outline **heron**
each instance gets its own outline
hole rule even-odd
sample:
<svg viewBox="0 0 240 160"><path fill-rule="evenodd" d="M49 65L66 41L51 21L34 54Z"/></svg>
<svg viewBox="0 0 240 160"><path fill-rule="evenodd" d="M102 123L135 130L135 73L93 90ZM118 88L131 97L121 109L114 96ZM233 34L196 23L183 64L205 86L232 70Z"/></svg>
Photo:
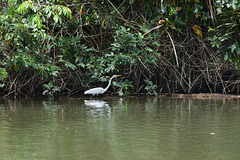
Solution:
<svg viewBox="0 0 240 160"><path fill-rule="evenodd" d="M92 94L93 96L96 95L102 94L106 92L110 86L111 84L112 79L118 77L123 76L121 75L113 75L110 79L108 84L106 88L99 87L90 89L85 91L84 94Z"/></svg>

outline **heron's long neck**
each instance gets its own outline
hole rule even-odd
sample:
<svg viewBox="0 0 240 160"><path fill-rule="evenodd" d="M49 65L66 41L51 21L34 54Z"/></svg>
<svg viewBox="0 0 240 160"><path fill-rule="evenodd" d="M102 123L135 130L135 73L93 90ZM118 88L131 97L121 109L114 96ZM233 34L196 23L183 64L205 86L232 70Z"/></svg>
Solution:
<svg viewBox="0 0 240 160"><path fill-rule="evenodd" d="M107 91L111 84L111 82L114 77L111 77L109 81L108 86L103 90Z"/></svg>

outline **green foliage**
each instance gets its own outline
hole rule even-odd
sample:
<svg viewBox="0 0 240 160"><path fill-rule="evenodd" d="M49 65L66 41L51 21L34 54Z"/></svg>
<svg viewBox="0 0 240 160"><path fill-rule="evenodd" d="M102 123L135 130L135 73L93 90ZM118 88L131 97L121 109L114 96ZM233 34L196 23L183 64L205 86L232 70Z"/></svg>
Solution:
<svg viewBox="0 0 240 160"><path fill-rule="evenodd" d="M128 79L121 79L113 84L119 88L118 95L124 95L133 92L146 92L150 95L156 95L158 89L164 92L169 92L175 90L189 93L195 85L208 86L210 89L214 80L219 85L218 77L222 73L206 75L205 68L214 68L201 64L218 64L212 61L212 56L226 61L239 68L240 51L239 30L239 2L231 0L217 0L213 5L213 1L206 2L202 0L188 1L184 0L174 1L140 0L114 1L94 1L34 0L4 0L0 5L0 70L1 90L2 94L30 94L38 92L53 96L59 91L66 93L81 93L87 85L98 85L97 81L107 82L106 74L110 76L118 73L128 75ZM211 53L212 48L217 51ZM226 90L227 86L221 86Z"/></svg>
<svg viewBox="0 0 240 160"><path fill-rule="evenodd" d="M124 55L123 62L121 63L125 64L134 65L138 65L135 60L141 61L145 64L154 64L158 59L161 55L161 54L156 51L156 48L160 46L159 42L158 44L158 39L159 35L158 33L150 35L145 38L140 32L134 34L132 33L131 32L130 28L126 29L124 26L120 26L115 35L114 36L114 41L111 46L113 46L112 51L119 54L120 55ZM144 27L141 28L144 30ZM147 44L151 44L152 45L147 45Z"/></svg>
<svg viewBox="0 0 240 160"><path fill-rule="evenodd" d="M188 1L184 0L172 1L160 1L162 2L151 0L153 1L145 1L145 3L147 7L144 8L140 11L144 12L143 15L147 15L146 18L147 22L152 25L158 23L162 20L164 20L164 26L166 29L183 30L186 26L190 24L191 25L198 23L205 25L206 25L208 18L208 12L207 7L205 1Z"/></svg>
<svg viewBox="0 0 240 160"><path fill-rule="evenodd" d="M0 68L0 81L4 81L2 80L6 79L7 75L7 73L5 69L4 68ZM0 83L0 88L5 86L4 85L4 84Z"/></svg>
<svg viewBox="0 0 240 160"><path fill-rule="evenodd" d="M215 47L219 48L221 44L220 40L222 39L220 38L215 35L216 36L210 37L208 37L208 39L210 42L213 48Z"/></svg>
<svg viewBox="0 0 240 160"><path fill-rule="evenodd" d="M4 68L0 68L0 80L4 80L7 76L7 73L5 69Z"/></svg>
<svg viewBox="0 0 240 160"><path fill-rule="evenodd" d="M240 40L239 36L240 32L240 25L239 21L240 17L240 8L239 10L240 4L235 1L229 0L225 1L220 0L216 1L217 12L218 24L216 28L214 29L210 29L210 34L211 32L209 39L212 45L212 47L217 47L217 54L218 54L224 57L224 59L237 67L239 67L240 65L239 60L240 56L240 52L239 48Z"/></svg>
<svg viewBox="0 0 240 160"><path fill-rule="evenodd" d="M10 80L13 76L18 77L19 74L22 77L32 75L32 69L35 72L33 77L28 77L28 79L43 78L46 80L50 80L54 77L58 77L61 70L61 66L56 65L55 62L57 62L73 69L76 68L74 65L69 62L64 60L62 55L57 56L56 54L52 54L55 47L54 43L56 36L54 38L54 33L49 32L49 29L56 26L60 27L63 21L63 18L67 18L72 19L71 10L67 7L60 5L56 5L50 2L46 3L42 1L25 1L21 2L12 0L13 1L9 1L10 6L8 9L4 9L0 15L0 22L1 44L4 47L0 50L3 54L1 55L2 61L0 65L4 66L6 69L6 73L11 73ZM49 87L45 93L52 95L56 92L59 88L53 85L50 91ZM17 79L15 78L16 83L29 83L32 81L20 82L21 78ZM1 72L4 78L5 72ZM51 86L50 82L48 85Z"/></svg>
<svg viewBox="0 0 240 160"><path fill-rule="evenodd" d="M43 95L47 95L51 98L53 98L55 93L60 91L60 87L53 85L53 83L51 82L47 83L49 84L45 84L43 85L44 89Z"/></svg>
<svg viewBox="0 0 240 160"><path fill-rule="evenodd" d="M144 82L146 83L146 87L144 88L147 92L148 95L155 95L156 97L157 93L156 91L157 85L153 84L153 82L148 79L145 79Z"/></svg>
<svg viewBox="0 0 240 160"><path fill-rule="evenodd" d="M52 18L54 22L55 26L56 25L59 23L61 26L62 22L62 16L66 16L67 18L72 19L72 13L70 9L68 7L60 5L53 5L49 3L39 3L39 4L33 1L29 0L28 1L24 1L17 9L17 12L22 14L26 14L27 15L26 17L29 22L29 24L33 25L37 25L39 28L46 27L43 23L49 23L49 20Z"/></svg>
<svg viewBox="0 0 240 160"><path fill-rule="evenodd" d="M113 85L119 87L118 95L120 96L127 95L131 93L131 90L135 89L134 88L133 84L132 86L132 81L126 80L123 81L122 79L121 81L117 82L119 81L115 81L114 80Z"/></svg>
<svg viewBox="0 0 240 160"><path fill-rule="evenodd" d="M235 42L235 43L231 45L227 48L228 52L227 51L224 57L224 61L225 60L232 64L237 68L240 68L240 44L237 43L239 42Z"/></svg>

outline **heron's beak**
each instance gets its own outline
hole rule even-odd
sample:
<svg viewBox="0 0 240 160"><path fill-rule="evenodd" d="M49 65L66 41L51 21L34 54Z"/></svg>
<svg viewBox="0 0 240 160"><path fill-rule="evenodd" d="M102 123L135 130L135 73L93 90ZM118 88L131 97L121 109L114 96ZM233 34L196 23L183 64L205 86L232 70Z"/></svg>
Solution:
<svg viewBox="0 0 240 160"><path fill-rule="evenodd" d="M123 75L121 75L116 75L116 77L119 77Z"/></svg>

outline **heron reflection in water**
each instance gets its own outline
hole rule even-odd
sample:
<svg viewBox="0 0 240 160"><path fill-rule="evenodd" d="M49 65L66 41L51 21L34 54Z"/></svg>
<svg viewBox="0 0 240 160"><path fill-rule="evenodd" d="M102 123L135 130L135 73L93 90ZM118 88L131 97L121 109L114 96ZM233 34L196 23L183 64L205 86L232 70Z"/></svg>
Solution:
<svg viewBox="0 0 240 160"><path fill-rule="evenodd" d="M106 101L100 100L84 100L84 104L89 107L86 111L91 115L95 117L103 116L106 115L110 117L111 117L111 109Z"/></svg>
<svg viewBox="0 0 240 160"><path fill-rule="evenodd" d="M87 106L95 108L109 107L109 106L106 101L100 100L84 100L84 104Z"/></svg>

